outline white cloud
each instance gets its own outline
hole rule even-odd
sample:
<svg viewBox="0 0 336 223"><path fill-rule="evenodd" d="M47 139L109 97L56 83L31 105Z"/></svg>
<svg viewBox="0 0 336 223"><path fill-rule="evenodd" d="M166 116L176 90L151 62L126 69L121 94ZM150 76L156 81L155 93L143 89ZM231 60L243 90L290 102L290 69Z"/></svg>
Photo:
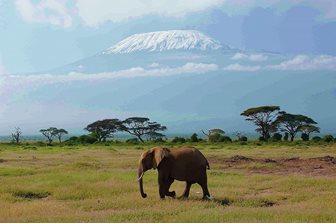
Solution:
<svg viewBox="0 0 336 223"><path fill-rule="evenodd" d="M193 63L187 63L184 65L179 67L171 68L170 67L150 69L145 69L141 67L136 67L125 70L92 74L86 74L77 72L73 72L65 75L37 74L29 75L6 75L0 76L0 100L6 91L8 92L13 89L21 89L28 86L37 86L50 84L65 83L77 81L99 81L104 80L124 78L147 77L153 77L179 75L195 73L198 74L205 73L218 70L218 66L215 64Z"/></svg>
<svg viewBox="0 0 336 223"><path fill-rule="evenodd" d="M255 72L261 69L261 66L252 66L237 64L237 63L235 64L231 64L223 68L226 71L245 72Z"/></svg>
<svg viewBox="0 0 336 223"><path fill-rule="evenodd" d="M271 65L266 68L272 69L281 70L332 70L336 70L336 57L332 56L325 55L315 56L302 55L298 55L293 58L293 59L285 61L279 64L275 65Z"/></svg>
<svg viewBox="0 0 336 223"><path fill-rule="evenodd" d="M235 60L249 60L255 62L259 62L268 60L268 56L261 54L253 54L249 55L242 53L237 53L230 59Z"/></svg>
<svg viewBox="0 0 336 223"><path fill-rule="evenodd" d="M19 13L24 20L29 23L47 23L58 26L65 27L70 27L72 24L72 18L69 12L67 5L67 0L42 0L37 3L34 3L30 0L15 0L16 6Z"/></svg>
<svg viewBox="0 0 336 223"><path fill-rule="evenodd" d="M151 68L156 68L160 66L160 64L158 63L153 63L148 66Z"/></svg>
<svg viewBox="0 0 336 223"><path fill-rule="evenodd" d="M113 0L76 0L76 4L79 15L88 26L98 26L103 23L108 21L117 22L123 21L132 18L136 18L148 15L157 15L169 17L179 17L184 16L190 13L204 11L210 8L219 6L228 0L154 0L125 0L121 1Z"/></svg>

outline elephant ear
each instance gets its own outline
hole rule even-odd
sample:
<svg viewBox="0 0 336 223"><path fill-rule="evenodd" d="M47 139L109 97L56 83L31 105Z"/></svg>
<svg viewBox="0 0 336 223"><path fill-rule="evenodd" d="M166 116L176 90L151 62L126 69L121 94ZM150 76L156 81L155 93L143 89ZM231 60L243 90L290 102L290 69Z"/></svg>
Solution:
<svg viewBox="0 0 336 223"><path fill-rule="evenodd" d="M162 148L158 147L160 148L154 148L152 149L153 155L153 168L156 169L164 158L168 156L170 152L170 150L166 148Z"/></svg>

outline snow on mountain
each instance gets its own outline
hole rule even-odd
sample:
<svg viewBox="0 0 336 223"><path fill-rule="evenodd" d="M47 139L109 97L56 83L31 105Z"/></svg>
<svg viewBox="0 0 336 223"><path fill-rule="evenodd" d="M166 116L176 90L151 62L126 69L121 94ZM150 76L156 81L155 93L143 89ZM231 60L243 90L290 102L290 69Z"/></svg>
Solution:
<svg viewBox="0 0 336 223"><path fill-rule="evenodd" d="M118 54L135 52L140 51L149 51L147 52L159 51L159 52L171 50L216 50L222 48L230 48L222 45L219 42L213 39L198 31L192 30L172 30L170 31L164 31L144 33L132 35L106 50L101 53L104 54Z"/></svg>

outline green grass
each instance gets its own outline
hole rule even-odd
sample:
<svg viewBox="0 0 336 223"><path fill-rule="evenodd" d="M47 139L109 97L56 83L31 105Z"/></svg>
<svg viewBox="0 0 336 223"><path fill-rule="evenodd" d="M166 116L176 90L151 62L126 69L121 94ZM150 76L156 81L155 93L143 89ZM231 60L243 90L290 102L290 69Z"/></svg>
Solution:
<svg viewBox="0 0 336 223"><path fill-rule="evenodd" d="M21 145L0 144L0 222L136 222L293 222L336 222L336 176L315 176L291 174L286 175L266 173L249 173L247 169L270 169L274 168L272 163L258 163L244 164L236 168L224 168L218 163L210 163L212 169L208 171L209 189L215 201L202 201L201 188L197 185L192 186L189 200L169 199L159 200L157 181L157 171L148 171L144 177L144 188L149 197L145 199L141 198L138 188L136 172L138 159L143 150L155 146L150 144L140 145L110 144L106 145L66 146L49 146L33 144ZM255 158L278 158L299 157L303 158L320 157L328 155L336 157L336 144L281 143L266 143L250 142L243 146L239 143L217 144L200 143L192 145L198 148L210 159L223 159L238 155ZM172 187L179 196L183 193L184 183L175 181ZM182 145L167 145L167 147L177 147Z"/></svg>

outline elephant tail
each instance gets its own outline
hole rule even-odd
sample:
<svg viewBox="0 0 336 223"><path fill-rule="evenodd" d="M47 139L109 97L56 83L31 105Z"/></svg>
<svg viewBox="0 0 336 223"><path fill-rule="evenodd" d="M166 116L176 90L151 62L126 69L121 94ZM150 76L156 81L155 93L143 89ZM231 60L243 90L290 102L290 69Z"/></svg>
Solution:
<svg viewBox="0 0 336 223"><path fill-rule="evenodd" d="M206 161L206 166L208 170L210 170L210 166L207 160Z"/></svg>

